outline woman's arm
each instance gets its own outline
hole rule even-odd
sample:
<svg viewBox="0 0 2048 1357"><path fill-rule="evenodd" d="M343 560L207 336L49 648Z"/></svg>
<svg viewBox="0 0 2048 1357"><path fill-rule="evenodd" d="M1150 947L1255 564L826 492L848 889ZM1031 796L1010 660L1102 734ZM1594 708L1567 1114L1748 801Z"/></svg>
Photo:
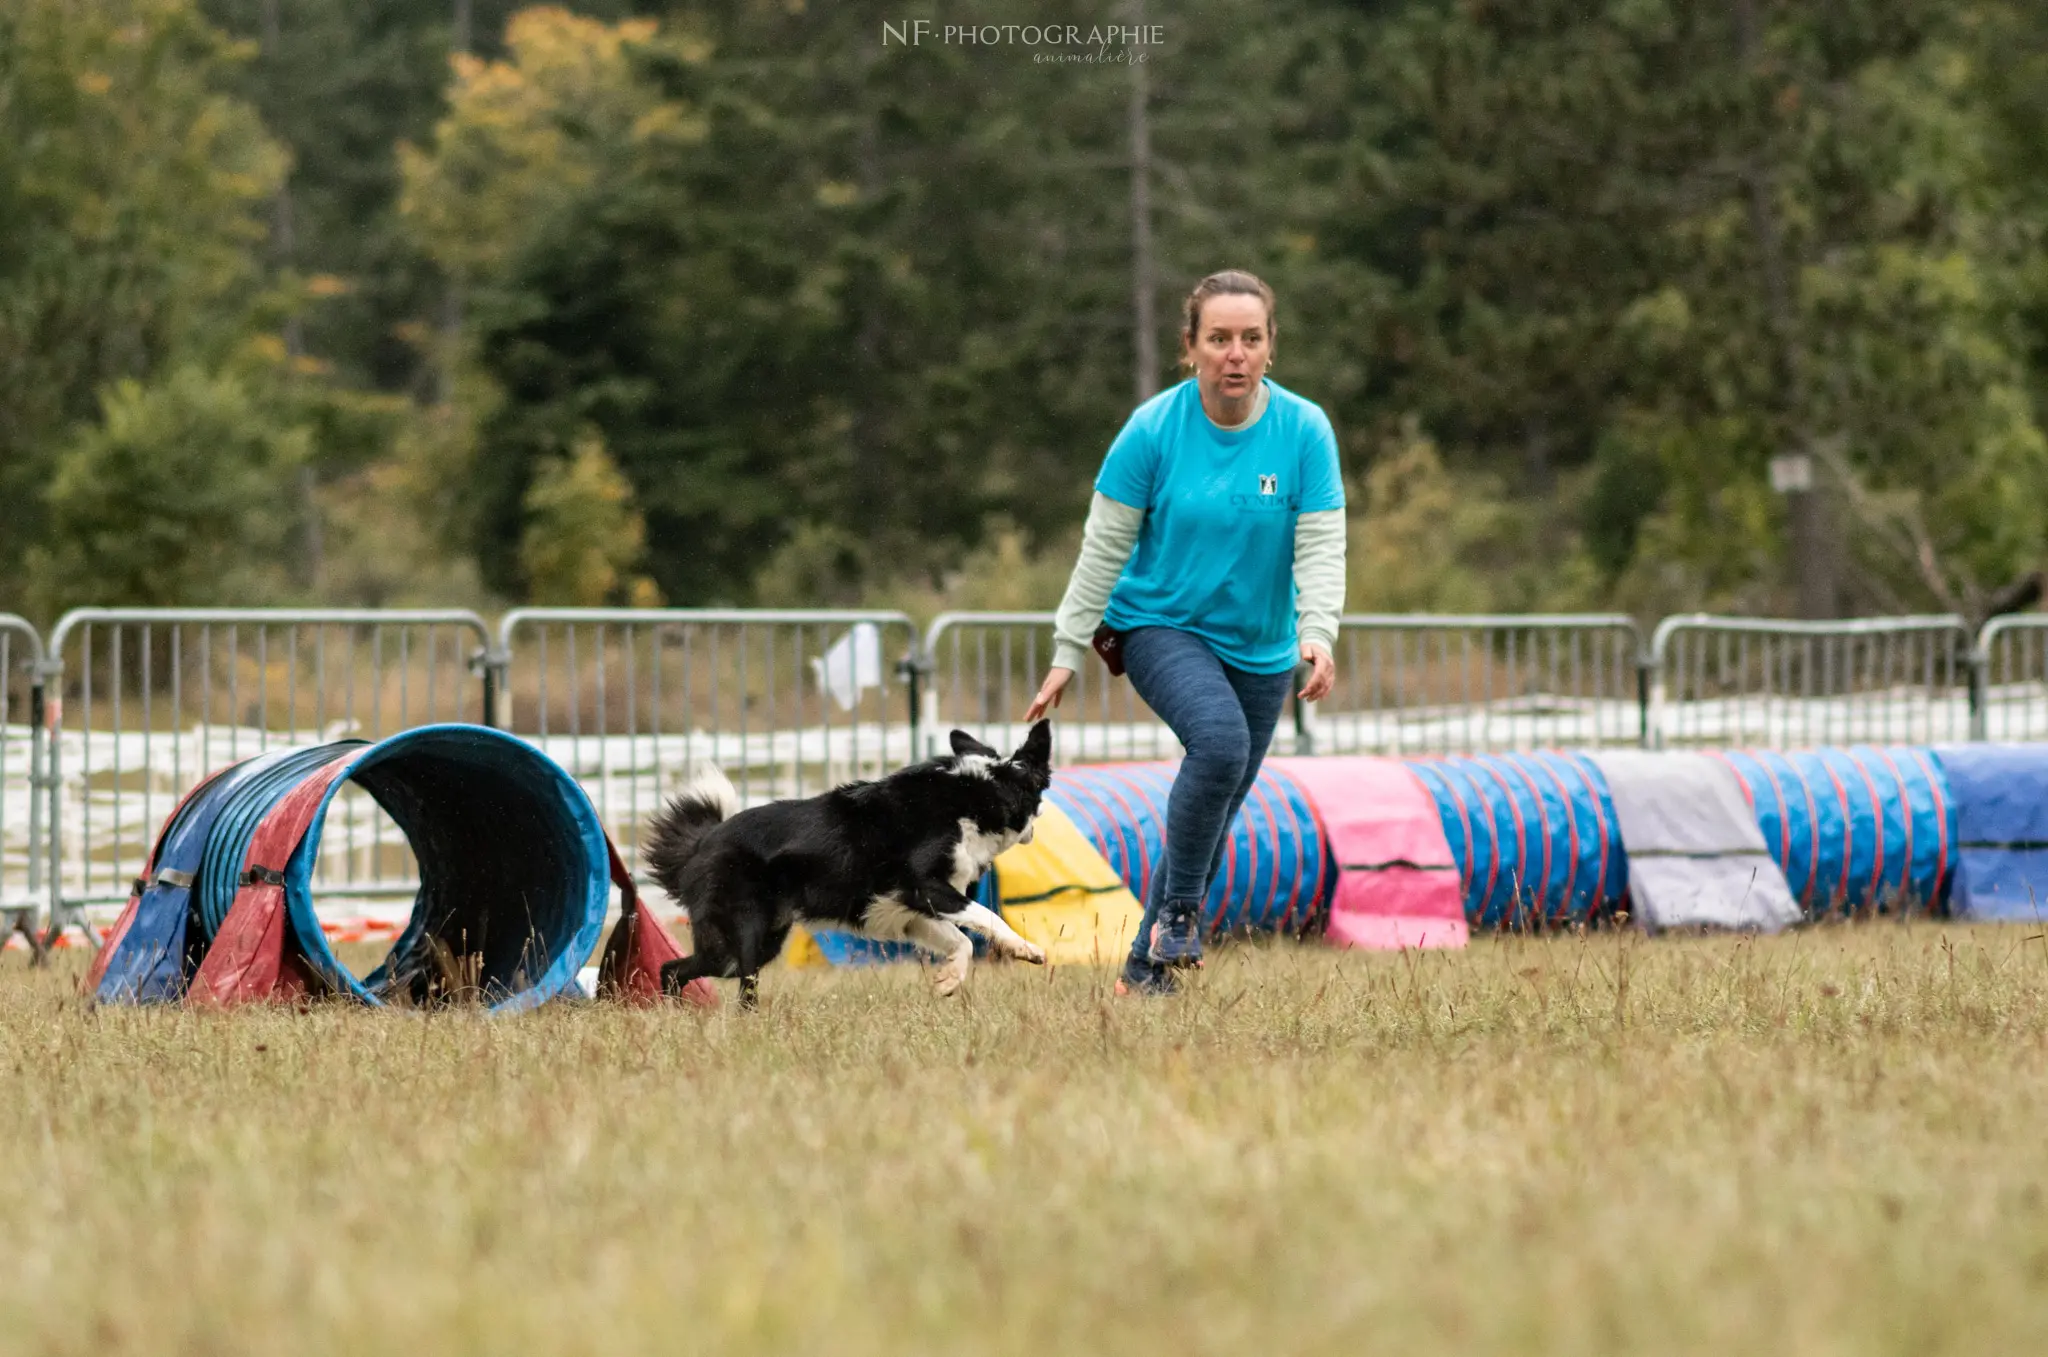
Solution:
<svg viewBox="0 0 2048 1357"><path fill-rule="evenodd" d="M1144 511L1098 493L1094 495L1084 529L1080 552L1055 618L1053 667L1077 671L1085 662L1112 591L1134 550L1143 523Z"/></svg>
<svg viewBox="0 0 2048 1357"><path fill-rule="evenodd" d="M1345 558L1347 531L1345 512L1342 508L1299 514L1296 524L1293 575L1295 585L1298 636L1304 659L1312 661L1315 670L1303 695L1314 701L1326 694L1334 678L1334 644L1339 627L1346 584ZM1311 649L1320 648L1322 660L1314 660Z"/></svg>

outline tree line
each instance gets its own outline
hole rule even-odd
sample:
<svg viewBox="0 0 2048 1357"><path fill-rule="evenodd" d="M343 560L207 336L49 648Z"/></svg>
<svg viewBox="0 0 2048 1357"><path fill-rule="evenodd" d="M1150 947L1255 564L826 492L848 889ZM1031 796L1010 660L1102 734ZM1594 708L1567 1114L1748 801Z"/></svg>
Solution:
<svg viewBox="0 0 2048 1357"><path fill-rule="evenodd" d="M70 603L664 602L1046 606L1057 596L1096 465L1133 403L1175 379L1179 298L1200 274L1231 265L1263 274L1281 296L1274 378L1329 409L1351 479L1353 608L1990 612L2025 597L2048 536L2048 260L2041 237L2048 99L2048 14L2009 0L1423 0L1040 4L1034 25L1117 32L1096 48L935 40L941 28L1015 23L1002 6L592 0L568 10L469 0L18 0L0 14L0 607L46 615Z"/></svg>

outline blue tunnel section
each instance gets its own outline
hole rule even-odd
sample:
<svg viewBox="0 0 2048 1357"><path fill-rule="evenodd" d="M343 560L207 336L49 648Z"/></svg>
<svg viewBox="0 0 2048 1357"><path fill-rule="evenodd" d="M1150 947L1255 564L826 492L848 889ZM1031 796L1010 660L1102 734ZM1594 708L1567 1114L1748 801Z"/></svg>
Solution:
<svg viewBox="0 0 2048 1357"><path fill-rule="evenodd" d="M447 958L461 959L487 1007L503 1012L529 1008L574 989L577 971L596 946L610 898L607 839L587 795L562 768L523 740L476 725L418 727L375 744L353 741L265 754L217 773L186 799L166 827L128 929L118 938L96 993L102 1002L143 1003L180 999L235 905L252 840L291 793L338 761L347 761L309 810L282 874L289 949L328 992L369 1004L422 1001ZM404 832L418 864L420 884L408 923L382 964L360 979L335 957L314 910L312 884L325 812L345 781L361 786Z"/></svg>
<svg viewBox="0 0 2048 1357"><path fill-rule="evenodd" d="M1622 901L1627 885L1627 862L1607 784L1599 769L1583 755L1543 752L1406 761L1435 800L1460 875L1468 924L1475 928L1517 928L1581 922Z"/></svg>
<svg viewBox="0 0 2048 1357"><path fill-rule="evenodd" d="M1873 911L1936 910L1946 901L1950 878L1956 866L1957 802L1940 760L1927 748L1854 746L1798 751L1740 751L1719 755L1735 772L1757 817L1767 849L1777 858L1792 894L1810 920ZM2041 754L2023 755L2025 763L2042 764Z"/></svg>
<svg viewBox="0 0 2048 1357"><path fill-rule="evenodd" d="M235 893L242 857L257 823L306 775L354 749L367 747L364 741L348 741L312 748L280 749L242 761L210 776L189 794L160 834L156 856L139 884L142 888L134 919L117 943L95 995L100 1002L153 1003L180 999Z"/></svg>
<svg viewBox="0 0 2048 1357"><path fill-rule="evenodd" d="M1940 748L1936 756L1947 780L1955 810L1955 860L1950 904L1960 918L2038 923L2048 916L2048 747L2038 746L1953 746Z"/></svg>
<svg viewBox="0 0 2048 1357"><path fill-rule="evenodd" d="M1212 931L1303 932L1319 924L1336 880L1336 869L1315 812L1305 791L1291 778L1271 766L1262 768L1238 816L1233 819L1205 903L1205 916ZM1162 764L1127 764L1060 768L1046 797L1077 825L1142 902L1165 865L1166 809L1176 767Z"/></svg>

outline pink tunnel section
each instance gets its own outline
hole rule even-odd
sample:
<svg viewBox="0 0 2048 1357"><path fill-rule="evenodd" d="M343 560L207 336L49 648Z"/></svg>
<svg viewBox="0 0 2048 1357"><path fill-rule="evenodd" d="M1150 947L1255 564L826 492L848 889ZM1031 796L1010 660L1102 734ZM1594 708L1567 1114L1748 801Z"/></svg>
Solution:
<svg viewBox="0 0 2048 1357"><path fill-rule="evenodd" d="M1287 775L1303 789L1320 822L1326 848L1339 870L1329 908L1326 938L1333 946L1384 949L1465 946L1469 938L1459 874L1434 798L1412 770L1399 761L1373 757L1269 758L1265 764Z"/></svg>

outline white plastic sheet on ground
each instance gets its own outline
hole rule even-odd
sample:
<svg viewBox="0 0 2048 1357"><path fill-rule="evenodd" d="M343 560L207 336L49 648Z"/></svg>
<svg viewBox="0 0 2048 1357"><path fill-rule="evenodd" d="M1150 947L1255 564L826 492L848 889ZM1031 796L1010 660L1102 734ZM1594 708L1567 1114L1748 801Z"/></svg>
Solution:
<svg viewBox="0 0 2048 1357"><path fill-rule="evenodd" d="M1628 859L1630 891L1635 918L1648 929L1706 927L1774 931L1798 921L1802 915L1779 866L1766 848L1758 822L1732 769L1708 755L1678 752L1607 751L1590 754L1607 780Z"/></svg>

